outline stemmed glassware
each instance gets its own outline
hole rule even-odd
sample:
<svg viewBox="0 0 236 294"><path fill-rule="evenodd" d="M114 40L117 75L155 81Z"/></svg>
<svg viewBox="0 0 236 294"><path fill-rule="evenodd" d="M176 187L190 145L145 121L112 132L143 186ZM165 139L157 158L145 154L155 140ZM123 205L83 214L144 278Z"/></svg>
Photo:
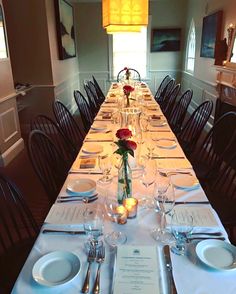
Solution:
<svg viewBox="0 0 236 294"><path fill-rule="evenodd" d="M193 218L191 215L185 214L181 214L181 215L175 212L172 214L171 223L171 230L173 235L175 239L175 245L171 247L171 251L176 254L179 255L185 255L186 253L186 242L193 229Z"/></svg>
<svg viewBox="0 0 236 294"><path fill-rule="evenodd" d="M170 181L170 179L166 176L162 176L160 172L158 172L154 189L154 198L156 202L156 211L158 212L160 219L160 223L158 227L153 229L151 233L152 237L156 240L158 240L164 243L168 242L171 238L171 234L170 233L166 228L166 215L171 213L174 207L175 203L175 197L174 188Z"/></svg>
<svg viewBox="0 0 236 294"><path fill-rule="evenodd" d="M109 197L106 197L105 202L105 206L106 212L110 219L114 222L118 224L123 224L126 222L127 218L127 212L124 207L121 207L118 203L116 198L110 197L110 194ZM115 230L105 236L105 240L110 246L114 247L125 243L127 239L127 237L123 232ZM122 208L122 210L120 209L118 208Z"/></svg>
<svg viewBox="0 0 236 294"><path fill-rule="evenodd" d="M93 205L86 208L83 214L84 225L84 229L87 235L89 236L87 244L89 249L91 244L96 247L100 247L102 245L102 241L100 239L101 235L102 237L104 222L104 213L102 207L101 207L97 205Z"/></svg>
<svg viewBox="0 0 236 294"><path fill-rule="evenodd" d="M100 155L98 158L99 167L101 170L103 174L102 179L101 177L98 181L98 183L103 184L107 184L111 183L112 179L112 176L110 174L112 167L112 162L109 155L107 154L103 155Z"/></svg>
<svg viewBox="0 0 236 294"><path fill-rule="evenodd" d="M142 197L141 201L141 205L143 205L145 207L149 207L153 206L153 200L152 196L153 192L149 191L149 189L155 182L157 170L156 160L150 157L148 157L143 160L144 168L143 173L140 179L141 183L144 185L145 189L145 193L144 197Z"/></svg>

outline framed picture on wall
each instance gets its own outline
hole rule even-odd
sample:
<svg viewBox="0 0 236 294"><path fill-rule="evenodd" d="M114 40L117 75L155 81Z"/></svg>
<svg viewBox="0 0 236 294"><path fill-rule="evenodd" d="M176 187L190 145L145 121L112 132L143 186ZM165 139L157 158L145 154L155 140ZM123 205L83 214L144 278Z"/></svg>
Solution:
<svg viewBox="0 0 236 294"><path fill-rule="evenodd" d="M215 13L207 16L203 18L202 35L201 42L201 46L200 57L213 58L214 58L215 50L215 44L220 41L221 35L221 31L222 21L223 11L219 11Z"/></svg>
<svg viewBox="0 0 236 294"><path fill-rule="evenodd" d="M155 52L172 51L178 51L181 49L180 48L181 28L166 28L164 29L152 29L151 44L151 52Z"/></svg>
<svg viewBox="0 0 236 294"><path fill-rule="evenodd" d="M75 34L74 31L74 20L73 9L72 5L67 2L64 0L54 0L55 4L56 23L57 33L58 42L59 58L62 60L74 57L76 56Z"/></svg>

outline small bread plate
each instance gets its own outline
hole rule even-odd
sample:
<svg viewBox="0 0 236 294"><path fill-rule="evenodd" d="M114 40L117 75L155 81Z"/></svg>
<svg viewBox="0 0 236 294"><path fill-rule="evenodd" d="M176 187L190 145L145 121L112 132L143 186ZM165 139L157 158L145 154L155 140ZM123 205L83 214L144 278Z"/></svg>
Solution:
<svg viewBox="0 0 236 294"><path fill-rule="evenodd" d="M42 256L34 265L32 271L32 275L34 280L41 285L51 287L61 285L66 283L72 280L79 272L81 267L81 263L79 257L71 252L63 251L55 251Z"/></svg>
<svg viewBox="0 0 236 294"><path fill-rule="evenodd" d="M89 196L94 194L96 190L96 183L94 180L86 178L83 178L79 179L72 179L68 181L67 186L67 190L77 196Z"/></svg>
<svg viewBox="0 0 236 294"><path fill-rule="evenodd" d="M180 189L191 190L195 189L199 187L199 182L195 176L187 174L176 174L171 176L171 181L172 183L175 187Z"/></svg>
<svg viewBox="0 0 236 294"><path fill-rule="evenodd" d="M165 120L159 119L161 120L155 120L151 121L151 126L156 127L162 127L167 125L167 122Z"/></svg>
<svg viewBox="0 0 236 294"><path fill-rule="evenodd" d="M203 263L212 268L216 270L223 271L231 271L236 270L236 247L231 244L224 241L218 240L208 239L210 240L205 240L198 243L196 247L196 253L198 257Z"/></svg>
<svg viewBox="0 0 236 294"><path fill-rule="evenodd" d="M106 125L101 123L102 124L98 123L94 123L91 127L92 130L97 131L107 131L107 126Z"/></svg>
<svg viewBox="0 0 236 294"><path fill-rule="evenodd" d="M176 143L175 139L161 138L163 139L157 139L156 142L156 146L163 149L173 149L177 147L177 143Z"/></svg>
<svg viewBox="0 0 236 294"><path fill-rule="evenodd" d="M98 154L102 152L103 152L103 146L99 145L91 144L86 144L86 145L82 147L82 152L88 154Z"/></svg>

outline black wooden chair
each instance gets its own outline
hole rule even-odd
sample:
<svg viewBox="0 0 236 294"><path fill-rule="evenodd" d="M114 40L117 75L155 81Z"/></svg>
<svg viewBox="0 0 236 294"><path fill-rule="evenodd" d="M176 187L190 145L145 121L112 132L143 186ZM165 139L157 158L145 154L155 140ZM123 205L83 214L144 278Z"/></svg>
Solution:
<svg viewBox="0 0 236 294"><path fill-rule="evenodd" d="M168 96L165 97L162 104L160 105L162 110L162 111L167 119L169 118L175 104L175 102L179 93L180 89L180 84L176 84Z"/></svg>
<svg viewBox="0 0 236 294"><path fill-rule="evenodd" d="M100 104L101 105L94 86L92 82L90 81L86 81L88 82L84 83L84 87L86 94L88 98L88 101L90 105L90 107L93 113L93 116L96 116L100 108Z"/></svg>
<svg viewBox="0 0 236 294"><path fill-rule="evenodd" d="M79 126L66 106L61 102L57 100L53 104L53 111L57 122L64 135L66 138L73 146L77 152L79 151L82 145L85 134L81 127Z"/></svg>
<svg viewBox="0 0 236 294"><path fill-rule="evenodd" d="M180 133L178 134L177 135L178 140L182 147L186 155L190 155L193 152L197 142L200 137L201 133L207 122L211 114L213 107L213 102L211 101L205 101L197 107L185 124L182 129Z"/></svg>
<svg viewBox="0 0 236 294"><path fill-rule="evenodd" d="M168 101L169 96L175 85L175 80L173 79L171 79L166 85L163 89L162 92L161 92L159 97L157 99L154 95L154 97L157 103L161 106L164 104L164 100L167 99Z"/></svg>
<svg viewBox="0 0 236 294"><path fill-rule="evenodd" d="M190 158L190 160L196 173L198 178L203 186L205 182L209 181L209 179L213 179L217 177L221 169L222 164L228 163L229 165L231 164L230 160L231 156L235 152L236 148L236 112L228 112L219 118L215 123L207 135L203 142L195 151Z"/></svg>
<svg viewBox="0 0 236 294"><path fill-rule="evenodd" d="M141 76L139 72L135 69L131 68L129 68L130 75L130 79L140 81L141 83ZM117 75L117 82L119 82L124 79L125 79L126 69L123 69L119 71Z"/></svg>
<svg viewBox="0 0 236 294"><path fill-rule="evenodd" d="M13 182L2 174L0 174L0 293L6 294L10 293L16 279L30 251L39 232L39 228L32 214L24 200L21 193Z"/></svg>
<svg viewBox="0 0 236 294"><path fill-rule="evenodd" d="M236 153L234 152L231 157L228 163L220 171L217 177L214 181L210 180L207 183L206 187L204 189L209 200L214 209L216 210L220 218L222 223L228 231L231 242L236 245L236 238L234 233L236 226L236 167L235 169L236 163Z"/></svg>
<svg viewBox="0 0 236 294"><path fill-rule="evenodd" d="M44 115L39 115L32 119L31 122L31 130L37 129L40 130L45 133L51 138L54 143L58 148L63 155L65 159L68 163L72 164L76 157L78 153L76 149L74 148L73 144L71 144L69 140L67 140L64 134L57 124L50 118Z"/></svg>
<svg viewBox="0 0 236 294"><path fill-rule="evenodd" d="M91 113L88 102L87 102L85 97L83 95L79 90L75 90L74 93L74 95L75 101L79 110L84 127L85 132L87 133L89 130L93 122L94 114Z"/></svg>
<svg viewBox="0 0 236 294"><path fill-rule="evenodd" d="M101 104L103 103L105 99L105 95L104 95L102 90L101 89L97 81L94 76L92 76L94 87L95 85L96 92L98 97Z"/></svg>
<svg viewBox="0 0 236 294"><path fill-rule="evenodd" d="M193 93L193 91L189 89L183 93L181 97L175 105L172 110L170 114L167 118L168 118L168 122L173 132L177 134L178 133L180 132L181 128L187 112L188 107L191 101Z"/></svg>
<svg viewBox="0 0 236 294"><path fill-rule="evenodd" d="M168 75L166 76L165 76L158 88L154 96L155 100L157 101L160 97L161 94L163 90L171 79L173 79Z"/></svg>
<svg viewBox="0 0 236 294"><path fill-rule="evenodd" d="M29 136L28 145L28 150L30 159L34 169L42 184L48 196L50 203L54 203L67 176L71 164L64 159L63 155L58 148L53 142L46 134L39 130L32 130Z"/></svg>

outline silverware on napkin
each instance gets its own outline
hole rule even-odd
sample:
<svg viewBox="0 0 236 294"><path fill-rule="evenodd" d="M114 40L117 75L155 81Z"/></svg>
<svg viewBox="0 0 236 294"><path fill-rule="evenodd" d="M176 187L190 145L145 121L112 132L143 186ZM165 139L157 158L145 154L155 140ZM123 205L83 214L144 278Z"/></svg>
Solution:
<svg viewBox="0 0 236 294"><path fill-rule="evenodd" d="M92 202L98 199L98 196L92 197L91 198L87 197L77 197L76 196L66 199L64 199L58 198L56 202L59 203L73 202L75 201L79 202L88 203Z"/></svg>
<svg viewBox="0 0 236 294"><path fill-rule="evenodd" d="M175 205L182 204L210 204L210 202L208 201L177 201L176 200Z"/></svg>
<svg viewBox="0 0 236 294"><path fill-rule="evenodd" d="M215 240L221 240L223 241L227 238L223 237L215 237L211 236L207 237L208 236L202 237L191 237L191 236L187 238L187 242L190 243L192 241L197 240L201 241L199 240L206 240L210 239Z"/></svg>
<svg viewBox="0 0 236 294"><path fill-rule="evenodd" d="M173 276L172 265L170 254L170 247L167 245L166 244L163 248L166 264L166 268L169 273L170 285L170 289L169 293L173 294L177 294L177 292Z"/></svg>
<svg viewBox="0 0 236 294"><path fill-rule="evenodd" d="M163 156L153 155L152 158L157 159L185 159L185 157L183 156Z"/></svg>
<svg viewBox="0 0 236 294"><path fill-rule="evenodd" d="M86 232L84 231L70 231L64 230L48 229L43 229L42 232L44 234L62 234L77 235L86 234Z"/></svg>

